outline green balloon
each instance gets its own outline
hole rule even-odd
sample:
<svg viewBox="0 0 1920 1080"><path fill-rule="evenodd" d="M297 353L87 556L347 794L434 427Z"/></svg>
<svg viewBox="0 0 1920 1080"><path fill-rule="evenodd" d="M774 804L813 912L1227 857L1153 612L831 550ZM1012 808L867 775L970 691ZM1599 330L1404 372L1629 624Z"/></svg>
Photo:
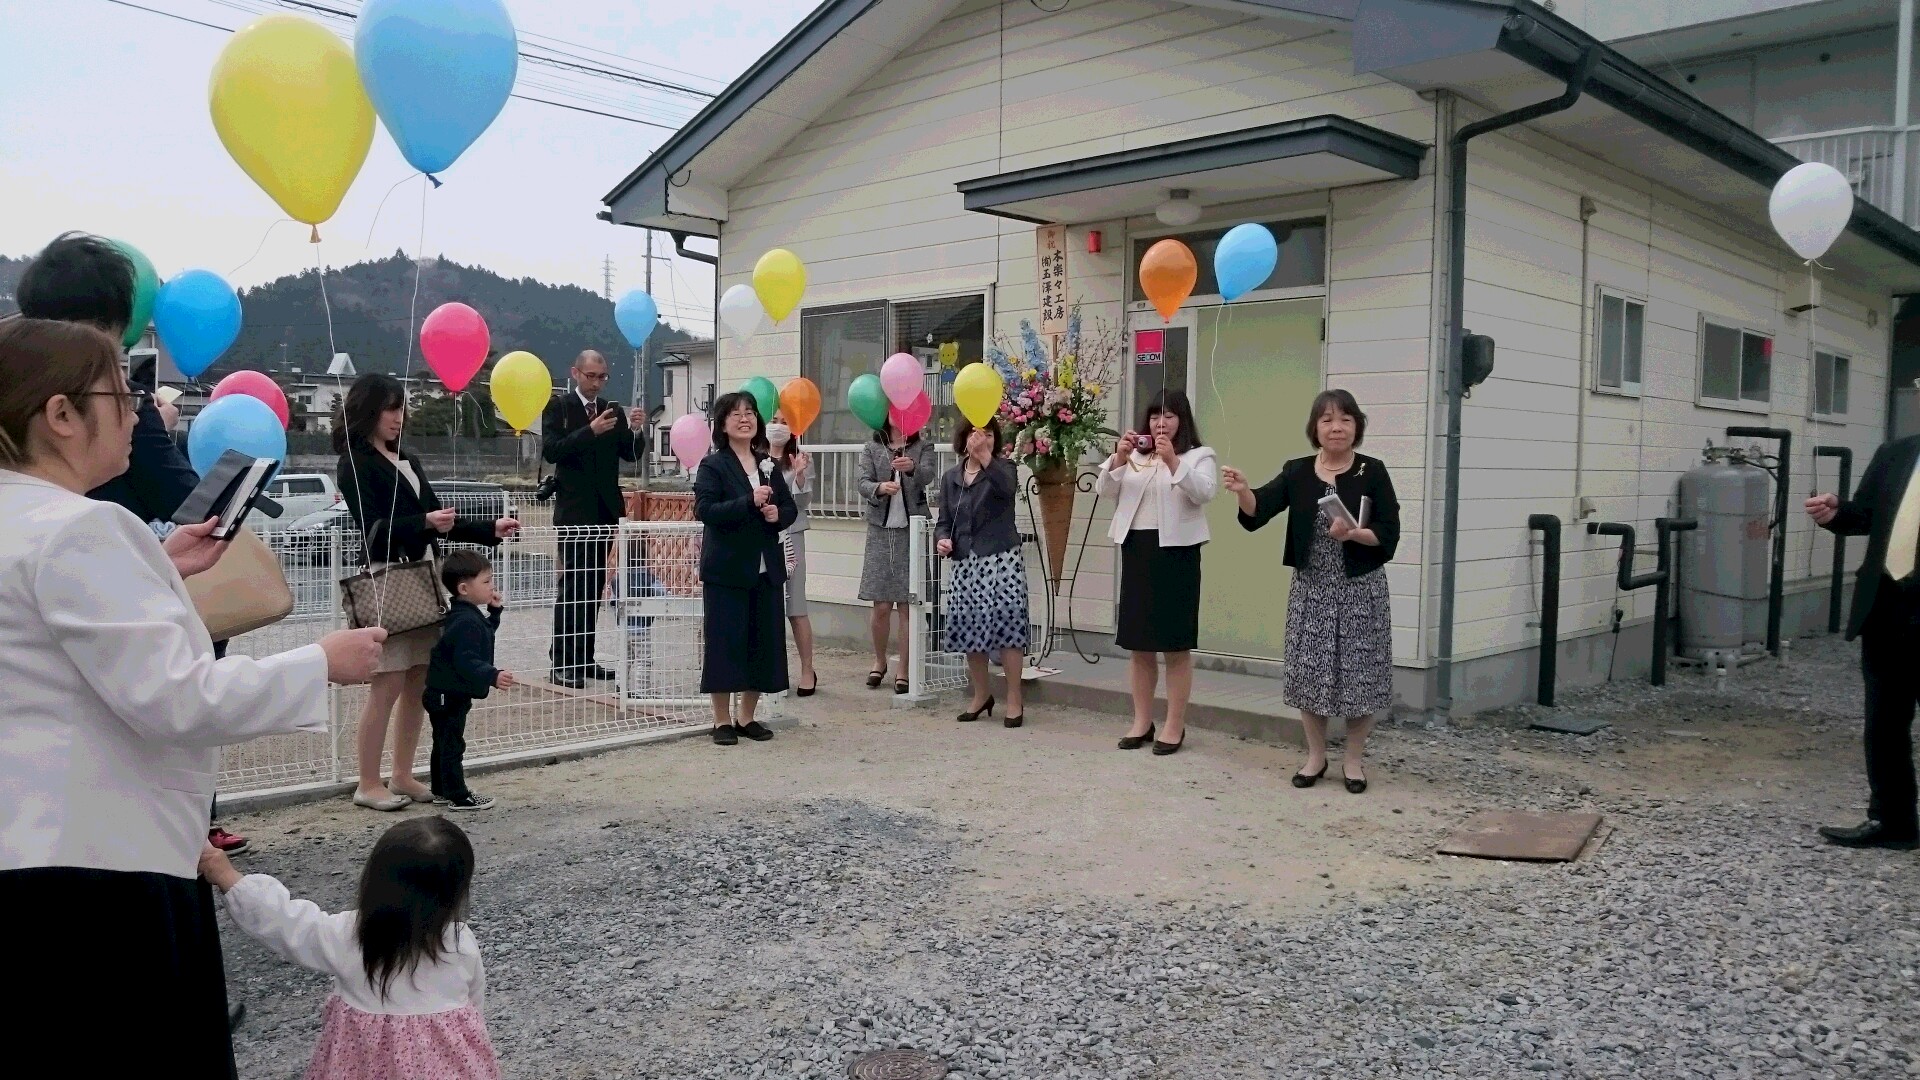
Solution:
<svg viewBox="0 0 1920 1080"><path fill-rule="evenodd" d="M777 388L767 377L757 376L746 381L741 387L741 391L750 395L755 401L762 423L770 423L778 405L779 397Z"/></svg>
<svg viewBox="0 0 1920 1080"><path fill-rule="evenodd" d="M123 346L129 348L137 344L150 325L160 280L152 263L141 251L129 243L117 239L110 242L129 257L135 269L135 294L130 320L123 337Z"/></svg>
<svg viewBox="0 0 1920 1080"><path fill-rule="evenodd" d="M848 408L867 426L877 431L887 422L889 415L889 403L878 376L867 372L853 381L848 390Z"/></svg>

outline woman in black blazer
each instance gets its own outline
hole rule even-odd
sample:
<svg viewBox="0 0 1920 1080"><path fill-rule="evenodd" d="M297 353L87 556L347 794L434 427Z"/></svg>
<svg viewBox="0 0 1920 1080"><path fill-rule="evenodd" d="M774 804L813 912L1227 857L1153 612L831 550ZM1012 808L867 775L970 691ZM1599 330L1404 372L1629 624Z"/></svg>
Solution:
<svg viewBox="0 0 1920 1080"><path fill-rule="evenodd" d="M332 434L338 454L337 482L349 514L362 533L370 570L438 555L441 541L493 546L520 527L510 517L487 521L461 520L453 509L442 507L418 459L399 446L407 402L403 385L391 376L371 372L356 379L345 399L342 424ZM436 625L387 638L358 730L359 779L352 802L368 809L390 811L433 800L430 791L413 777L413 766L424 715L423 699L427 666L441 629ZM399 715L394 727L392 783L382 783L381 762L387 727L397 704Z"/></svg>
<svg viewBox="0 0 1920 1080"><path fill-rule="evenodd" d="M704 639L701 691L710 694L715 720L712 738L719 745L735 745L740 734L759 742L772 738L772 732L753 718L760 695L788 689L782 588L786 580L785 552L779 534L794 522L798 511L779 468L770 455L763 422L752 396L740 391L722 396L713 406L713 451L700 462L694 484L694 513L704 526L700 566L703 593ZM742 724L731 715L731 694L740 692Z"/></svg>
<svg viewBox="0 0 1920 1080"><path fill-rule="evenodd" d="M1364 439L1366 417L1349 391L1334 389L1318 394L1309 412L1307 435L1318 454L1286 462L1277 478L1255 490L1238 469L1223 469L1223 484L1239 499L1239 524L1252 532L1283 511L1289 511L1283 562L1294 569L1285 635L1283 701L1301 712L1309 751L1306 767L1291 779L1295 787L1311 787L1327 770L1327 718L1340 716L1348 722L1343 768L1346 789L1357 794L1367 789L1362 757L1374 719L1392 705L1392 647L1388 584L1383 567L1392 559L1399 539L1399 508L1387 467L1381 460L1354 452ZM1356 528L1319 502L1332 493L1361 526Z"/></svg>

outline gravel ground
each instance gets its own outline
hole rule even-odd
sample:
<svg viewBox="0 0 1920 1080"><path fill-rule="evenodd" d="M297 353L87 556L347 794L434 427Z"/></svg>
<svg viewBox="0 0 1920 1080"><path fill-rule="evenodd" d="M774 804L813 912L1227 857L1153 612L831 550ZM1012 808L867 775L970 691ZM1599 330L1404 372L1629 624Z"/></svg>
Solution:
<svg viewBox="0 0 1920 1080"><path fill-rule="evenodd" d="M1684 669L1664 691L1624 683L1563 696L1562 713L1605 716L1614 726L1587 739L1528 731L1523 708L1442 732L1396 726L1377 735L1368 795L1286 786L1300 754L1198 733L1170 760L1111 750L1121 720L1051 708L1019 732L894 711L854 690L858 659L823 662L828 687L799 728L769 744L720 749L698 740L487 778L503 809L462 818L481 851L473 923L489 959L489 1023L508 1077L841 1077L857 1051L902 1046L937 1052L965 1078L1917 1076L1920 857L1837 850L1816 843L1813 823L1858 821L1862 802L1855 651L1832 638L1798 642L1789 665L1759 664L1732 675L1724 689ZM323 906L345 907L366 848L387 819L332 804L281 810L234 823L256 840L243 868L275 873ZM229 978L250 1016L236 1037L243 1077L297 1077L310 1051L326 986L229 931ZM1483 808L1600 810L1607 819L1596 848L1570 867L1494 865L1429 854L1466 813Z"/></svg>

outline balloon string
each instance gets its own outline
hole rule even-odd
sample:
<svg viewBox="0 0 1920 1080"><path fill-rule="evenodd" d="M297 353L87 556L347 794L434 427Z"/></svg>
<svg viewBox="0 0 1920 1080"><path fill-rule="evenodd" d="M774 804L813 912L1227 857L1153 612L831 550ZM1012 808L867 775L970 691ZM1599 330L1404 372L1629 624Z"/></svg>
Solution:
<svg viewBox="0 0 1920 1080"><path fill-rule="evenodd" d="M370 224L367 239L363 246L370 249L371 241L380 216L388 199L397 188L408 181L414 179L416 174L409 174L404 176L389 188L388 192L384 194L381 202L377 205L375 214Z"/></svg>
<svg viewBox="0 0 1920 1080"><path fill-rule="evenodd" d="M1213 340L1209 349L1208 366L1209 381L1216 400L1225 434L1222 447L1227 457L1231 459L1231 428L1226 421L1227 411L1224 398L1218 386L1216 358L1219 342L1224 333L1218 310L1216 308ZM1231 304L1223 304L1227 311L1226 324L1230 326L1232 308Z"/></svg>
<svg viewBox="0 0 1920 1080"><path fill-rule="evenodd" d="M326 288L320 247L314 246L316 274L322 300L329 345L329 367L338 354L329 300ZM346 456L353 481L353 505L348 509L357 518L364 519L365 512L364 493L357 470L357 461L351 444L352 432L348 427ZM337 399L340 406L340 423L344 429L349 423L345 408L346 394L343 371L334 370ZM382 620L384 601L383 582L375 578L376 616L373 625L378 625ZM365 552L370 572L372 568L372 546L369 538ZM363 519L360 524L363 537L369 536L366 524ZM391 546L391 525L389 525L389 549Z"/></svg>
<svg viewBox="0 0 1920 1080"><path fill-rule="evenodd" d="M402 402L403 416L409 403L407 389L409 385L414 340L417 330L416 315L424 254L424 237L426 226L426 197L430 187L422 185L419 234L414 262L416 269L412 294L409 307L409 326L406 337L406 356L400 380L402 391ZM389 531L397 512L397 504L400 487L406 480L401 479L394 486L392 501L389 510ZM422 491L427 487L425 476L416 476L416 481ZM459 404L456 397L455 406L458 411Z"/></svg>
<svg viewBox="0 0 1920 1080"><path fill-rule="evenodd" d="M291 223L293 219L289 218L281 218L269 225L254 253L243 263L229 271L228 278L232 277L256 260L263 249L273 230L282 224Z"/></svg>

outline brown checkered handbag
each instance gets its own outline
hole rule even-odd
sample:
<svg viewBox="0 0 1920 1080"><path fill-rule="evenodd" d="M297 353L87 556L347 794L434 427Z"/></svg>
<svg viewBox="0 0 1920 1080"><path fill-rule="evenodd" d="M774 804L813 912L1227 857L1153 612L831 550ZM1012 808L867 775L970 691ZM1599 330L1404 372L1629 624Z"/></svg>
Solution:
<svg viewBox="0 0 1920 1080"><path fill-rule="evenodd" d="M444 620L449 608L448 599L439 580L436 563L431 560L418 560L367 571L341 580L342 599L349 624L354 629L377 627L385 629L390 637L438 624Z"/></svg>

